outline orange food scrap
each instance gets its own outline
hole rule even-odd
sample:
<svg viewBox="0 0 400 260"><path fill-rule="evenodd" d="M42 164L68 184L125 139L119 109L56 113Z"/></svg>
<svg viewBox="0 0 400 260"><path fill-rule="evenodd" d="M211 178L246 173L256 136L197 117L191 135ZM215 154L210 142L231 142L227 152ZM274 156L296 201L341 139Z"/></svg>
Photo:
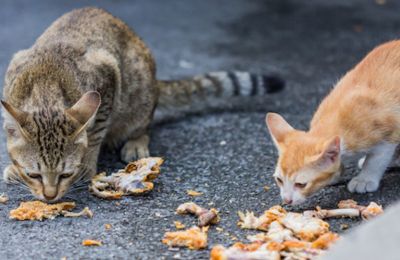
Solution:
<svg viewBox="0 0 400 260"><path fill-rule="evenodd" d="M110 230L112 227L112 225L107 223L106 225L105 223L105 228L106 230Z"/></svg>
<svg viewBox="0 0 400 260"><path fill-rule="evenodd" d="M185 225L179 221L174 221L174 226L175 224L176 229L184 229L185 227Z"/></svg>
<svg viewBox="0 0 400 260"><path fill-rule="evenodd" d="M204 193L201 192L198 192L194 190L188 190L186 191L189 196L200 196Z"/></svg>
<svg viewBox="0 0 400 260"><path fill-rule="evenodd" d="M196 226L186 230L173 232L166 232L161 242L171 247L177 246L178 247L187 247L193 250L197 250L205 248L207 245L207 234L208 228L206 227L200 228Z"/></svg>
<svg viewBox="0 0 400 260"><path fill-rule="evenodd" d="M53 219L57 216L63 214L63 212L68 211L76 207L74 202L66 202L54 204L47 204L43 202L39 201L30 201L28 202L21 202L18 208L10 211L10 218L18 220L38 220L42 221L44 219Z"/></svg>
<svg viewBox="0 0 400 260"><path fill-rule="evenodd" d="M87 240L83 240L82 243L83 246L101 246L102 244L102 242L97 240L85 239Z"/></svg>

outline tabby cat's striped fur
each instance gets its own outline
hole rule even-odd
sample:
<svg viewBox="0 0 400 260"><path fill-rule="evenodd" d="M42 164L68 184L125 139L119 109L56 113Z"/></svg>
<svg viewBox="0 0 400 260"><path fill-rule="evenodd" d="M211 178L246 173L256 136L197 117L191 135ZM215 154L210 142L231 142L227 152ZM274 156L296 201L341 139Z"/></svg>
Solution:
<svg viewBox="0 0 400 260"><path fill-rule="evenodd" d="M114 147L123 144L121 155L123 160L129 161L136 157L144 157L149 155L147 130L157 103L163 106L174 105L190 105L193 100L230 95L250 95L263 94L278 90L283 86L279 79L236 72L229 73L221 72L179 81L156 81L155 76L155 64L150 52L143 42L123 22L104 11L96 8L83 8L66 14L54 22L37 40L31 48L16 53L11 62L6 74L3 105L4 127L7 132L7 146L12 162L4 171L5 180L18 182L29 187L34 195L43 200L54 201L62 197L72 185L95 174L98 154L102 144L108 144Z"/></svg>

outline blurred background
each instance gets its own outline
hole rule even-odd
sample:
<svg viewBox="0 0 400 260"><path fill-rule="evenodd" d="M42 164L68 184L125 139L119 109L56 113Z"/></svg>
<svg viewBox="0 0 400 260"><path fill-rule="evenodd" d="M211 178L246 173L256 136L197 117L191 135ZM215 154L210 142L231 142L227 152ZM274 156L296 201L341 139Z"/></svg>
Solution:
<svg viewBox="0 0 400 260"><path fill-rule="evenodd" d="M2 79L12 55L18 50L30 47L38 36L57 18L72 9L87 6L102 7L123 20L140 36L153 52L157 65L157 74L160 79L178 78L218 70L244 70L259 73L280 75L287 83L284 91L270 96L226 101L227 111L191 117L178 121L152 127L151 154L164 156L167 160L162 175L156 182L157 189L147 197L122 200L120 205L92 198L85 190L72 197L81 207L88 205L96 212L93 220L70 220L60 219L43 223L16 223L7 219L8 211L22 200L32 199L26 191L7 186L0 180L0 192L5 192L12 198L7 207L0 207L0 258L62 258L114 257L122 259L134 255L141 259L175 258L190 259L208 259L208 251L195 252L184 250L172 252L159 242L164 231L171 228L175 219L174 210L179 203L187 201L186 189L195 189L205 194L194 200L201 204L211 203L221 210L223 218L222 227L243 240L246 234L236 227L236 211L248 209L259 212L268 207L280 203L279 192L272 179L277 154L266 131L264 121L265 113L272 110L281 113L296 127L306 129L315 108L339 78L376 45L400 37L400 0L306 0L176 0L106 1L2 0L0 11L0 74ZM326 208L334 207L340 199L353 198L364 204L372 200L387 206L399 198L400 190L395 183L400 181L400 176L394 172L387 173L378 192L367 195L353 195L347 192L345 183L356 171L354 164L349 164L341 184L326 189L297 210L314 207L318 204ZM113 170L123 166L115 151L105 151L100 162L100 169ZM105 246L88 250L80 248L81 239L90 237L103 240ZM231 238L211 230L209 243L232 244ZM356 227L358 221L332 220L333 230L340 231L339 224L346 223ZM8 163L4 140L1 144L1 171ZM113 223L113 232L104 233L102 229L104 223ZM270 192L265 192L263 185L271 186ZM0 137L5 140L1 130Z"/></svg>

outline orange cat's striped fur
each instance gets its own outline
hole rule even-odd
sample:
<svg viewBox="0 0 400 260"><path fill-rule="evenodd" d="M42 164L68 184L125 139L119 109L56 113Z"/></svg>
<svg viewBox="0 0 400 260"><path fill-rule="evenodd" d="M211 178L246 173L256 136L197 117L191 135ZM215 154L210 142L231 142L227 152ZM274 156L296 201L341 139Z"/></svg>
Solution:
<svg viewBox="0 0 400 260"><path fill-rule="evenodd" d="M282 200L290 204L300 204L308 197L325 186L335 181L340 174L341 168L341 158L345 155L357 153L367 155L361 161L361 172L348 183L348 191L362 193L376 191L386 169L390 164L392 159L396 159L395 152L400 139L400 41L392 41L379 46L369 53L355 68L351 70L337 83L335 87L319 106L312 120L308 131L294 130L280 115L273 113L268 113L266 119L267 126L274 142L279 152L279 157L274 175L276 181L280 188Z"/></svg>

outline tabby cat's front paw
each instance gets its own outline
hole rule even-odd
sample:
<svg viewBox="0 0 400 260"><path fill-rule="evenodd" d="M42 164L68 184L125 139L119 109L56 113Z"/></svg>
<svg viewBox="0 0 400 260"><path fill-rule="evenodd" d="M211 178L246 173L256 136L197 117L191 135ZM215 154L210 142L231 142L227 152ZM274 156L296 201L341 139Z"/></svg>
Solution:
<svg viewBox="0 0 400 260"><path fill-rule="evenodd" d="M352 179L348 184L348 190L353 193L355 192L360 193L372 192L376 191L379 187L379 180L369 179L364 178L361 176L357 176L353 178Z"/></svg>
<svg viewBox="0 0 400 260"><path fill-rule="evenodd" d="M130 140L126 142L121 151L121 159L126 162L128 162L132 161L136 159L144 158L149 156L149 150L148 146L149 144L149 139L147 135L146 135L134 140Z"/></svg>

